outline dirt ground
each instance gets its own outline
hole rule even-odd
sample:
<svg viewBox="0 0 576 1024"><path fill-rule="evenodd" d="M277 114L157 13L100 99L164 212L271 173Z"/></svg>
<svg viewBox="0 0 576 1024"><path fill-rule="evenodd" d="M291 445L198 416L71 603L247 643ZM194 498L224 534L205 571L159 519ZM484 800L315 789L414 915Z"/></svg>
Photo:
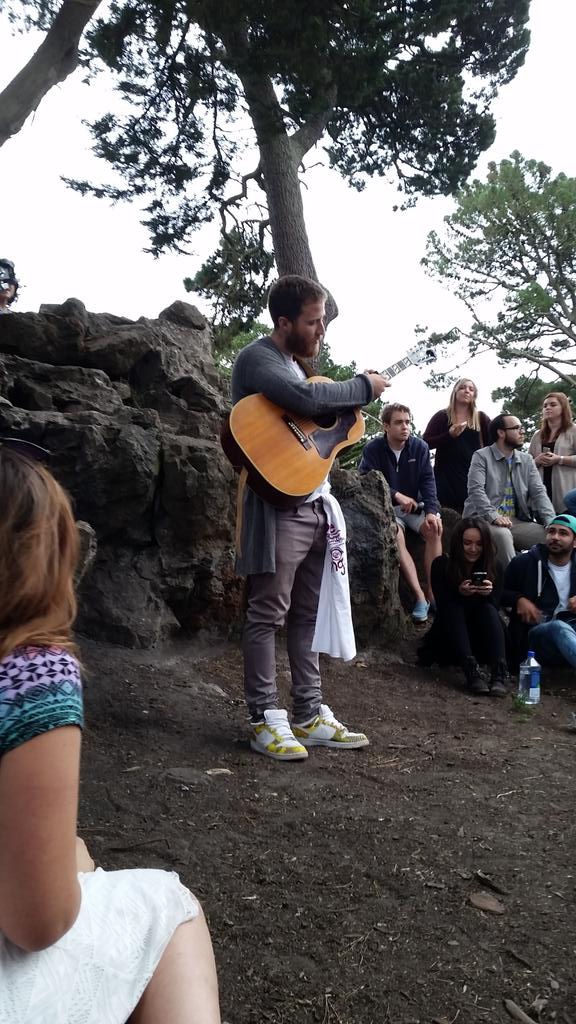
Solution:
<svg viewBox="0 0 576 1024"><path fill-rule="evenodd" d="M156 652L133 652L84 641L87 725L85 730L80 832L103 867L153 866L176 870L202 901L210 924L219 970L223 1019L231 1024L427 1024L511 1022L503 1000L511 1000L535 1021L576 1024L575 817L576 733L570 730L576 695L567 676L545 679L542 704L529 716L515 709L513 701L473 697L459 688L457 675L416 668L413 639L398 650L365 653L349 664L325 661L324 697L343 721L370 734L369 748L346 753L315 749L306 762L279 764L250 752L242 694L240 653L234 646L176 646ZM471 905L474 893L496 900L497 914ZM281 686L287 688L286 662L281 661Z"/></svg>

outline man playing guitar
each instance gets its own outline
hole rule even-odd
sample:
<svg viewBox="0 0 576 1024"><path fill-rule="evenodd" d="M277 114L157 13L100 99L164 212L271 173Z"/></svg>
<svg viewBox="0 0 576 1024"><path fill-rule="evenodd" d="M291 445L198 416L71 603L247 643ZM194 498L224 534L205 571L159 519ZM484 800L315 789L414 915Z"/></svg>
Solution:
<svg viewBox="0 0 576 1024"><path fill-rule="evenodd" d="M246 486L239 508L237 571L247 577L248 602L243 637L245 695L252 722L251 749L278 760L296 760L308 757L307 747L320 745L340 749L355 749L369 744L366 735L349 731L322 701L318 654L312 650L327 541L327 520L322 498L330 493L328 478L303 503L279 510L261 499ZM302 361L316 358L325 332L325 291L314 281L298 276L280 277L269 290L268 307L274 327L271 335L252 342L237 355L232 376L232 403L259 392L276 405L299 417L323 417L368 404L389 385L386 376L369 370L343 382L321 381L306 383L310 372L302 366ZM291 728L286 710L279 709L276 682L275 635L286 619L287 625L287 647L292 677L293 721Z"/></svg>

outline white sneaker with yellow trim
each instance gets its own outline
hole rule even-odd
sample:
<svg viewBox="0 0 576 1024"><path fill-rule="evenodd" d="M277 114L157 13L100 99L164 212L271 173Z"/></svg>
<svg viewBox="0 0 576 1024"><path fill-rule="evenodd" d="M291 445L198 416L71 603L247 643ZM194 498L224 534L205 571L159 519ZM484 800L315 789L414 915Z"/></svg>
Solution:
<svg viewBox="0 0 576 1024"><path fill-rule="evenodd" d="M308 758L308 753L304 746L296 739L289 724L286 710L278 709L264 710L264 722L253 724L253 730L250 742L251 749L268 757L279 760L298 760Z"/></svg>
<svg viewBox="0 0 576 1024"><path fill-rule="evenodd" d="M342 749L357 749L369 745L369 739L362 733L354 733L349 731L346 726L337 720L328 705L321 705L318 714L311 722L301 725L293 725L293 736L306 747L313 746L323 746Z"/></svg>

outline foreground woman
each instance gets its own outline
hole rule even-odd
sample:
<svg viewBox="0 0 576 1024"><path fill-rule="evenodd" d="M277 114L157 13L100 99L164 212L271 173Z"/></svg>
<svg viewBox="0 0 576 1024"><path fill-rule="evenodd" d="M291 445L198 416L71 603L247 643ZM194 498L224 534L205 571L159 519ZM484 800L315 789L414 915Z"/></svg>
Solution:
<svg viewBox="0 0 576 1024"><path fill-rule="evenodd" d="M477 387L471 380L463 378L456 382L452 391L448 407L436 413L429 422L423 435L423 439L431 449L436 449L434 468L438 498L441 506L453 509L461 514L467 495L467 480L471 459L474 452L490 443L489 436L490 419L486 414L477 410Z"/></svg>
<svg viewBox="0 0 576 1024"><path fill-rule="evenodd" d="M563 512L571 502L566 503L566 495L576 488L576 425L573 421L570 404L566 395L561 392L553 392L546 395L543 405L541 427L534 435L530 443L529 450L536 463L550 499L557 513Z"/></svg>
<svg viewBox="0 0 576 1024"><path fill-rule="evenodd" d="M0 628L0 1022L9 1024L216 1024L220 1021L216 975L209 933L199 905L175 874L154 870L105 871L96 868L83 842L76 838L81 727L83 718L80 672L70 635L75 612L73 576L77 552L77 531L66 495L45 468L31 459L35 446L22 442L0 441L0 492L3 500L0 521L0 578L2 582Z"/></svg>
<svg viewBox="0 0 576 1024"><path fill-rule="evenodd" d="M505 697L507 675L504 626L498 612L498 600L501 589L501 579L497 573L492 542L488 526L483 520L469 517L459 521L452 533L449 556L442 555L432 562L432 587L437 609L435 620L418 652L421 664L460 665L464 673L466 684L473 693ZM479 663L492 667L488 683L482 674Z"/></svg>

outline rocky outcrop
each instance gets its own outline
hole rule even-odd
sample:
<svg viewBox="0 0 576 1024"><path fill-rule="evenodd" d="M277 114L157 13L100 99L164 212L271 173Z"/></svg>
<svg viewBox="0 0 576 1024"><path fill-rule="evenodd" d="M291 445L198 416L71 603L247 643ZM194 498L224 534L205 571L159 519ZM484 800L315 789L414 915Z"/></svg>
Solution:
<svg viewBox="0 0 576 1024"><path fill-rule="evenodd" d="M72 299L61 306L44 306L39 314L14 314L0 318L0 428L0 434L21 436L51 449L51 468L73 497L77 517L89 523L98 537L97 552L80 585L79 630L91 636L132 646L151 647L170 632L216 626L225 632L237 618L240 586L233 573L234 475L219 447L219 428L227 405L213 364L209 327L196 308L177 302L154 320L129 321L110 316L89 314L78 300Z"/></svg>
<svg viewBox="0 0 576 1024"><path fill-rule="evenodd" d="M352 612L358 646L382 645L405 633L409 627L398 594L398 558L395 538L396 529L391 506L389 489L381 473L374 472L361 476L356 473L334 468L331 478L333 490L342 507L347 527L347 550L350 576Z"/></svg>
<svg viewBox="0 0 576 1024"><path fill-rule="evenodd" d="M90 314L76 298L58 306L42 306L39 313L15 313L0 318L0 436L16 435L38 443L52 451L51 469L73 497L77 518L86 521L97 534L97 550L89 537L91 565L80 580L78 629L92 637L131 646L149 647L173 632L209 629L224 635L239 624L242 587L233 570L235 479L219 443L220 424L229 404L214 366L208 325L197 308L177 301L154 320L142 318L135 322L106 314ZM396 551L387 489L378 473L359 480L358 475L335 470L334 487L341 500L348 524L353 610L359 643L387 641L405 628L405 618L398 600Z"/></svg>

